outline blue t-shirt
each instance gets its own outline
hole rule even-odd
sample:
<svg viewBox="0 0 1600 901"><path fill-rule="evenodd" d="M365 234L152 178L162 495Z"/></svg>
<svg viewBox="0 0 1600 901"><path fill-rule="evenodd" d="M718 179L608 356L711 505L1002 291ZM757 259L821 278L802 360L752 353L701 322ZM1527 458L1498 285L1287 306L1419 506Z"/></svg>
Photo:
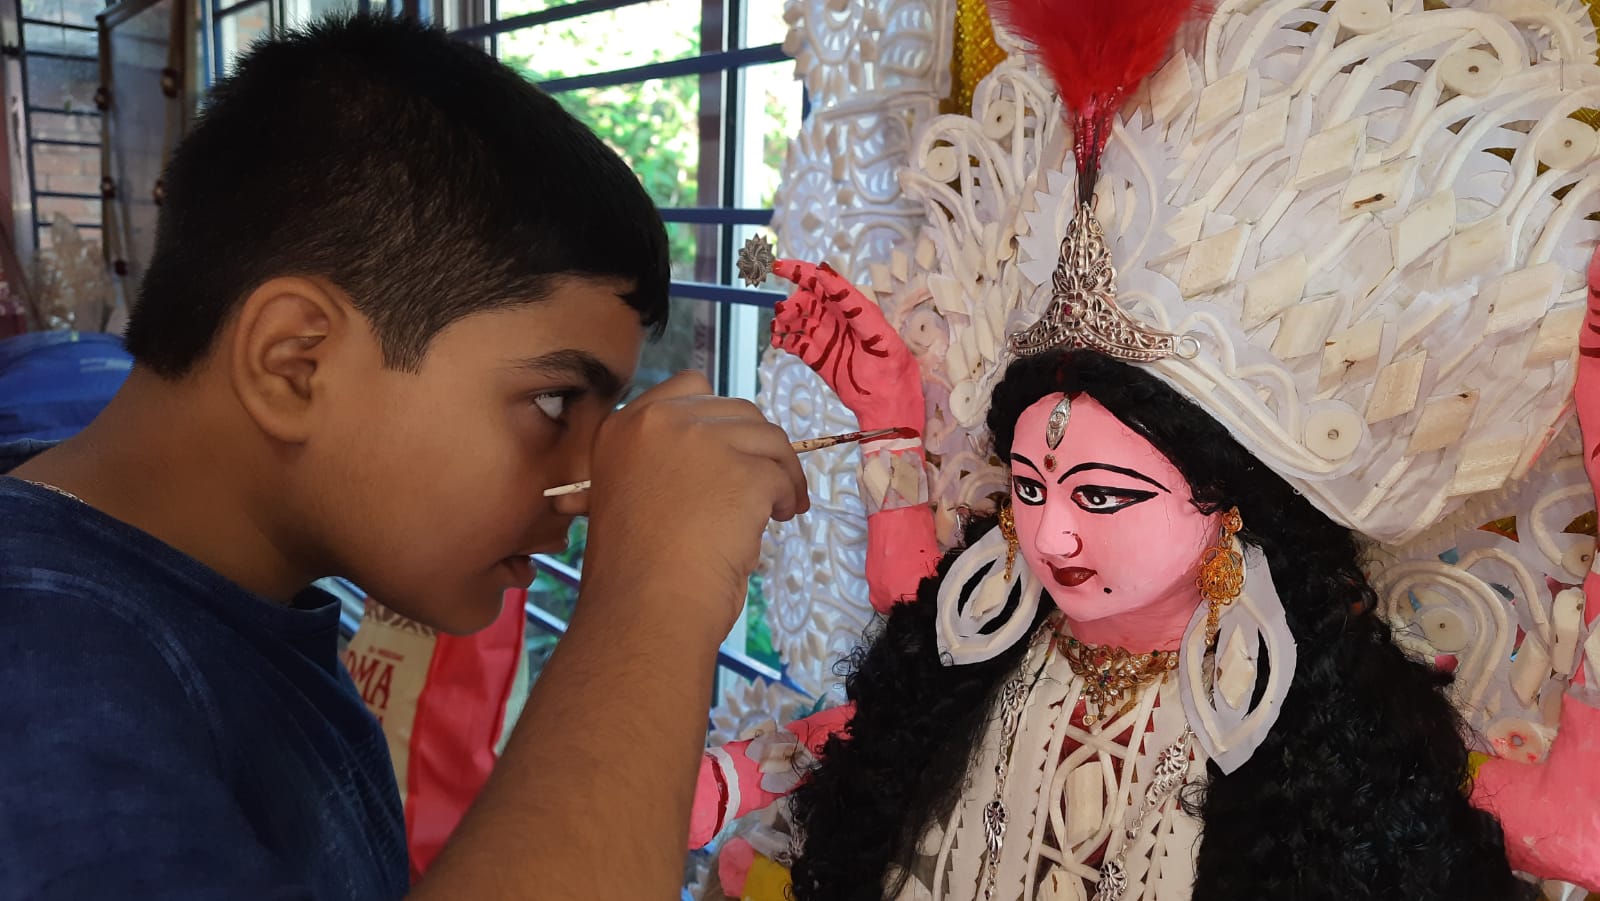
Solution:
<svg viewBox="0 0 1600 901"><path fill-rule="evenodd" d="M0 477L0 899L360 899L394 899L409 888L403 816L384 738L337 659L338 604L329 595L310 591L289 608L257 597L156 538L72 500L18 480Z"/></svg>

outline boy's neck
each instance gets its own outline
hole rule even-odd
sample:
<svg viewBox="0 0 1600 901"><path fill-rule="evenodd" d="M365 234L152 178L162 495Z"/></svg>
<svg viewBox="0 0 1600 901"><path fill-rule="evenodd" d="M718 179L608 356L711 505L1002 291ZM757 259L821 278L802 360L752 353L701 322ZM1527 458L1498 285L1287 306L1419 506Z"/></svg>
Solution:
<svg viewBox="0 0 1600 901"><path fill-rule="evenodd" d="M245 424L219 422L237 409L206 394L214 389L191 379L172 383L137 368L111 403L86 430L19 467L10 475L58 487L112 517L137 528L192 557L251 592L286 604L316 576L302 569L275 526L283 520L283 510L269 511L261 499L283 497L271 482L272 466L261 447L239 437Z"/></svg>

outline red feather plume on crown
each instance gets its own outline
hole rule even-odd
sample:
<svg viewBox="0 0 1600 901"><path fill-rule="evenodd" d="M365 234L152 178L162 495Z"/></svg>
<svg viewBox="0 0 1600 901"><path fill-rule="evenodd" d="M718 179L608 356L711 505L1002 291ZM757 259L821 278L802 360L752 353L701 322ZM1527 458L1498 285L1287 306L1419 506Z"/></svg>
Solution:
<svg viewBox="0 0 1600 901"><path fill-rule="evenodd" d="M1208 2L1193 0L988 0L992 15L1032 49L1050 72L1074 130L1080 202L1089 202L1097 175L1099 159L1109 137L1113 118L1130 93L1164 58L1180 25L1189 17L1211 8Z"/></svg>

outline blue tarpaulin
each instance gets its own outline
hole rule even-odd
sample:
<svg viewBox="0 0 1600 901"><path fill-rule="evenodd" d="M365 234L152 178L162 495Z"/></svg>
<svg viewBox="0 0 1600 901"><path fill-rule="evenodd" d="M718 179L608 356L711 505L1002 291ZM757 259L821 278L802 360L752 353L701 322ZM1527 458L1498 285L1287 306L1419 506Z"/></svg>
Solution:
<svg viewBox="0 0 1600 901"><path fill-rule="evenodd" d="M99 333L49 331L24 334L0 341L0 445L23 441L60 441L78 432L104 408L128 376L133 362L118 336Z"/></svg>

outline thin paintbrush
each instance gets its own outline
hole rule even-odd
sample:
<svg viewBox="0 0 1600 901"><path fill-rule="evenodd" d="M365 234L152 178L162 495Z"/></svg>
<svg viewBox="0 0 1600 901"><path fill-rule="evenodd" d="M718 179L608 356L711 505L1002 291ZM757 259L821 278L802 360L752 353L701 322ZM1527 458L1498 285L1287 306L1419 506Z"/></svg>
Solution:
<svg viewBox="0 0 1600 901"><path fill-rule="evenodd" d="M882 438L897 437L913 438L918 434L915 430L905 427L880 429L864 432L855 432L833 436L813 438L794 442L790 446L798 454L841 445ZM544 496L553 497L573 494L588 490L591 484L589 480L561 486L545 490Z"/></svg>

